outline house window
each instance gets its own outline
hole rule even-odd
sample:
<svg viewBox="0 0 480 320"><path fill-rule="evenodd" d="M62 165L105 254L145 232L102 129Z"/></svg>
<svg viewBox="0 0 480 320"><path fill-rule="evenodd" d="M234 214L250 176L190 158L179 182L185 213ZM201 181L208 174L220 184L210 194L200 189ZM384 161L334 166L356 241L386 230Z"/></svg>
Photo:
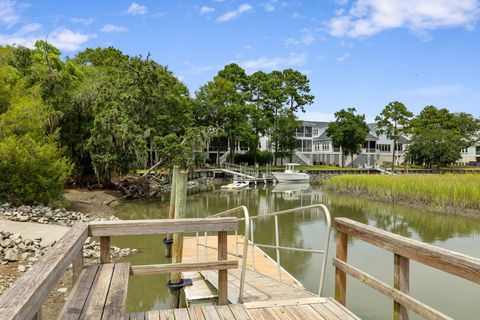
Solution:
<svg viewBox="0 0 480 320"><path fill-rule="evenodd" d="M313 136L319 136L319 129L313 129Z"/></svg>
<svg viewBox="0 0 480 320"><path fill-rule="evenodd" d="M305 128L304 133L305 131L305 135L303 136L308 137L312 137L312 127L303 127Z"/></svg>
<svg viewBox="0 0 480 320"><path fill-rule="evenodd" d="M377 144L376 146L377 150L379 150L381 152L391 152L391 145L389 144Z"/></svg>
<svg viewBox="0 0 480 320"><path fill-rule="evenodd" d="M311 152L312 150L312 141L310 140L302 140L303 142L303 147L302 151L305 152Z"/></svg>
<svg viewBox="0 0 480 320"><path fill-rule="evenodd" d="M320 149L321 143L317 141L318 142L314 142L314 151L320 151Z"/></svg>
<svg viewBox="0 0 480 320"><path fill-rule="evenodd" d="M466 148L462 148L461 153L463 154L467 154L468 152L468 147Z"/></svg>
<svg viewBox="0 0 480 320"><path fill-rule="evenodd" d="M403 149L403 144L399 143L397 143L396 146L396 151L402 151Z"/></svg>
<svg viewBox="0 0 480 320"><path fill-rule="evenodd" d="M322 145L322 150L325 151L329 151L330 149L330 143L328 142L323 142Z"/></svg>
<svg viewBox="0 0 480 320"><path fill-rule="evenodd" d="M299 128L296 131L296 136L299 137L304 137L305 135L305 127L303 126Z"/></svg>

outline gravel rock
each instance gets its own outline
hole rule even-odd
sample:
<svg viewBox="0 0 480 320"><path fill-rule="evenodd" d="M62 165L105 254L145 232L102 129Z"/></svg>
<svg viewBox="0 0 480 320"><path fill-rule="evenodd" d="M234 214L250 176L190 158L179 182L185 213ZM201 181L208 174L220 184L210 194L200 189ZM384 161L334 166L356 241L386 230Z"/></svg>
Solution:
<svg viewBox="0 0 480 320"><path fill-rule="evenodd" d="M77 222L89 222L95 220L119 220L114 216L112 216L108 219L100 219L92 217L88 214L80 213L82 212L69 211L63 208L57 209L53 209L49 207L41 206L26 206L14 207L7 203L0 206L0 215L2 215L9 220L23 222L35 222L45 224L56 224L64 226L71 226Z"/></svg>
<svg viewBox="0 0 480 320"><path fill-rule="evenodd" d="M23 265L19 265L18 267L18 271L23 272L27 271L26 270L26 267Z"/></svg>
<svg viewBox="0 0 480 320"><path fill-rule="evenodd" d="M19 257L17 252L13 249L8 249L6 252L4 257L2 258L5 260L9 262L15 262L19 260Z"/></svg>

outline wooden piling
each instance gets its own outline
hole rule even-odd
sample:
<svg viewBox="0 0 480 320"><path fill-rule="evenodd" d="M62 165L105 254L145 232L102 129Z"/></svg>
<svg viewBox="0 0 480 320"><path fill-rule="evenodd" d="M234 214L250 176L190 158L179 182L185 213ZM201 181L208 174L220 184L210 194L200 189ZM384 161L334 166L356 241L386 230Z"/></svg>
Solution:
<svg viewBox="0 0 480 320"><path fill-rule="evenodd" d="M178 172L175 175L175 205L174 209L175 215L174 219L180 219L185 218L186 205L187 187L187 177L188 171L185 169L181 169L177 167L174 170ZM183 241L183 237L182 233L173 235L172 256L172 262L173 264L182 262ZM171 308L178 308L179 304L180 290L171 291ZM171 283L177 283L182 280L180 272L172 272L170 279Z"/></svg>
<svg viewBox="0 0 480 320"><path fill-rule="evenodd" d="M397 254L394 254L394 288L397 289L406 294L409 294L409 259ZM394 320L409 320L408 310L406 307L395 301L394 302Z"/></svg>
<svg viewBox="0 0 480 320"><path fill-rule="evenodd" d="M175 211L176 179L176 173L180 170L180 166L174 166L172 173L171 182L170 201L168 218L171 219L175 219ZM166 244L165 242L165 257L170 258L172 255L172 244L167 242ZM166 237L167 240L173 240L173 235L171 234L167 234Z"/></svg>
<svg viewBox="0 0 480 320"><path fill-rule="evenodd" d="M336 268L335 273L335 298L338 302L344 306L346 305L346 273L338 268ZM348 234L342 232L337 229L336 255L336 258L344 262L347 262Z"/></svg>

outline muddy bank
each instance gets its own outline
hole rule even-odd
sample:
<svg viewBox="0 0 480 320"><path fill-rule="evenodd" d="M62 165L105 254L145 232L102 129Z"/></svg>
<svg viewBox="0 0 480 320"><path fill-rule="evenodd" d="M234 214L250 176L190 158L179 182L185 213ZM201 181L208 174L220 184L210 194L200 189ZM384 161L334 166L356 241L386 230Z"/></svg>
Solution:
<svg viewBox="0 0 480 320"><path fill-rule="evenodd" d="M400 198L394 199L388 198L384 198L377 195L364 192L345 192L329 190L325 190L326 194L336 195L344 197L355 197L367 200L397 205L436 212L441 214L450 215L456 215L464 217L475 218L480 219L480 210L469 209L467 208L461 209L453 207L440 207L427 203L405 198Z"/></svg>
<svg viewBox="0 0 480 320"><path fill-rule="evenodd" d="M90 215L91 216L99 218L108 218L113 215L115 215L115 211L114 207L118 202L113 200L119 199L123 196L120 192L113 190L99 190L77 189L67 189L65 192L65 198L68 200L69 204L66 209L71 211L75 211ZM108 206L107 203L111 203Z"/></svg>

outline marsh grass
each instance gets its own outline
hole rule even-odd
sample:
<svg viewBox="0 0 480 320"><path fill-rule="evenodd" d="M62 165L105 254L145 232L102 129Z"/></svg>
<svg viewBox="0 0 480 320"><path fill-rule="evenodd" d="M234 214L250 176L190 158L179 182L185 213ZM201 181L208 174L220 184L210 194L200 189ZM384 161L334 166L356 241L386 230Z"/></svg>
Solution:
<svg viewBox="0 0 480 320"><path fill-rule="evenodd" d="M409 201L439 208L450 211L453 209L454 211L467 209L480 210L480 174L429 174L427 175L397 175L393 176L381 175L344 175L334 176L324 182L325 187L328 191L358 195L365 195L389 202L405 201Z"/></svg>

